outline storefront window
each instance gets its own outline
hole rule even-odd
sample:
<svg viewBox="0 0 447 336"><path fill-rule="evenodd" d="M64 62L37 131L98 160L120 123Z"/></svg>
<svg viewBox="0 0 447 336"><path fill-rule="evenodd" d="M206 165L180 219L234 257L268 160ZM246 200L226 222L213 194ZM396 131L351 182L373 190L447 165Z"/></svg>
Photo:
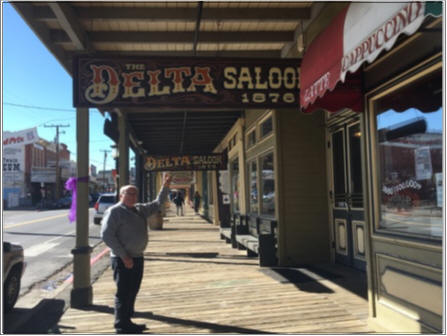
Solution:
<svg viewBox="0 0 447 336"><path fill-rule="evenodd" d="M275 197L274 174L273 157L273 153L271 153L261 158L261 177L262 199L261 215L275 216Z"/></svg>
<svg viewBox="0 0 447 336"><path fill-rule="evenodd" d="M256 142L256 135L255 130L254 130L250 132L247 137L248 141L248 147L249 147L253 146Z"/></svg>
<svg viewBox="0 0 447 336"><path fill-rule="evenodd" d="M208 202L211 206L213 203L213 192L212 188L213 174L210 172L208 172Z"/></svg>
<svg viewBox="0 0 447 336"><path fill-rule="evenodd" d="M363 206L362 170L361 161L361 138L360 123L356 122L354 125L348 126L348 131L349 139L348 137L349 149L349 163L350 167L349 176L349 186L351 197L352 207L357 208L362 208Z"/></svg>
<svg viewBox="0 0 447 336"><path fill-rule="evenodd" d="M250 185L249 190L250 194L249 199L249 212L253 214L258 214L258 198L257 177L257 165L256 161L253 161L248 164L249 180Z"/></svg>
<svg viewBox="0 0 447 336"><path fill-rule="evenodd" d="M344 130L340 130L333 133L332 136L333 159L334 197L336 207L347 207L346 200L345 175L345 162L344 139Z"/></svg>
<svg viewBox="0 0 447 336"><path fill-rule="evenodd" d="M442 175L442 74L439 70L389 94L374 101L377 129L377 163L380 198L379 219L379 228L390 231L425 237L442 238L442 186L443 182Z"/></svg>
<svg viewBox="0 0 447 336"><path fill-rule="evenodd" d="M240 211L239 206L239 194L240 190L239 183L239 166L238 159L234 159L236 160L232 161L230 166L231 170L231 181L232 203L232 207L233 213L237 213Z"/></svg>
<svg viewBox="0 0 447 336"><path fill-rule="evenodd" d="M265 137L273 131L273 126L272 117L270 117L263 121L260 127L261 138Z"/></svg>

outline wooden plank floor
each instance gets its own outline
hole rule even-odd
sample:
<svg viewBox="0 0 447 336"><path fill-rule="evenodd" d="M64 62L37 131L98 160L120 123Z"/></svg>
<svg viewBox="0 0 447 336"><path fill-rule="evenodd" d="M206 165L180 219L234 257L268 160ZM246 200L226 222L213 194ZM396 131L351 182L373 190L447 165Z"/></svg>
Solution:
<svg viewBox="0 0 447 336"><path fill-rule="evenodd" d="M219 238L218 228L195 215L189 209L184 217L167 216L163 231L150 231L150 241L145 254L145 273L136 304L136 317L132 320L137 323L144 323L150 328L144 332L153 334L234 333L374 333L366 324L367 312L367 300L328 280L314 281L302 284L282 283L260 271L256 258L246 258L246 252L234 249ZM69 308L59 322L58 328L63 333L86 333L90 334L113 333L113 310L115 286L110 267L93 285L93 306L85 310Z"/></svg>

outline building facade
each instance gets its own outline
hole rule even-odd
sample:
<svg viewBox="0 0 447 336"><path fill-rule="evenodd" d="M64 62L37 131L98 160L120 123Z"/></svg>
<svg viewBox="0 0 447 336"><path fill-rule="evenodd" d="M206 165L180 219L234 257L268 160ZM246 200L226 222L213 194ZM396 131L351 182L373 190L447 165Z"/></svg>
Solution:
<svg viewBox="0 0 447 336"><path fill-rule="evenodd" d="M373 34L359 36L357 51L365 54L357 68L345 72L335 85L318 82L322 78L314 74L316 82L307 82L301 77L301 92L311 103L302 106L304 113L284 110L247 110L216 148L215 152L228 151L228 171L201 172L195 188L213 196L211 200L206 198L200 213L224 228L238 214L250 221L259 218L276 220L277 258L279 266L298 266L331 262L343 264L363 271L368 282L368 296L370 308L370 323L378 330L404 332L439 332L442 328L443 313L443 202L442 49L440 7L432 8L430 4L412 3L384 4L353 3L328 5L318 14L318 18L302 32L301 40L306 41L301 76L306 65L307 73L323 66L313 57L317 52L321 61L332 57L335 40L329 37L340 22L351 20L352 30L356 23L371 21L367 14L375 15ZM394 40L373 55L366 55L378 38L387 39L393 26ZM340 60L348 69L360 55L346 53ZM345 27L344 38L349 38L349 31ZM327 74L334 75L329 68Z"/></svg>

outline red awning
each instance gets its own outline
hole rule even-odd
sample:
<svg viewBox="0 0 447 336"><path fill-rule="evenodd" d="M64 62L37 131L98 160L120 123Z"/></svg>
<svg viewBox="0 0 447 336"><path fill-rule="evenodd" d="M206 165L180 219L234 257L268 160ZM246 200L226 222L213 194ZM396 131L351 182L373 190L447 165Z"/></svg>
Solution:
<svg viewBox="0 0 447 336"><path fill-rule="evenodd" d="M304 112L311 112L319 107L334 112L346 107L358 112L363 111L363 95L361 89L361 73L360 66L366 61L370 63L374 61L383 50L389 50L394 44L401 33L411 35L419 28L427 15L440 16L442 11L442 3L425 3L419 2L371 3L355 2L348 5L311 44L305 54L301 66L301 80L300 103ZM327 91L332 92L326 95Z"/></svg>

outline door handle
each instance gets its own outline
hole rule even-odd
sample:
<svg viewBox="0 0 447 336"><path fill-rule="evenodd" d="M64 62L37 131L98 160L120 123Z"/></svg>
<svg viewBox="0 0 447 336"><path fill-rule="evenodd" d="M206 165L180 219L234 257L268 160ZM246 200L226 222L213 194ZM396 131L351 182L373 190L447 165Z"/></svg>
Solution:
<svg viewBox="0 0 447 336"><path fill-rule="evenodd" d="M346 195L345 193L345 198L348 209L350 212L352 205L352 195L348 193Z"/></svg>

